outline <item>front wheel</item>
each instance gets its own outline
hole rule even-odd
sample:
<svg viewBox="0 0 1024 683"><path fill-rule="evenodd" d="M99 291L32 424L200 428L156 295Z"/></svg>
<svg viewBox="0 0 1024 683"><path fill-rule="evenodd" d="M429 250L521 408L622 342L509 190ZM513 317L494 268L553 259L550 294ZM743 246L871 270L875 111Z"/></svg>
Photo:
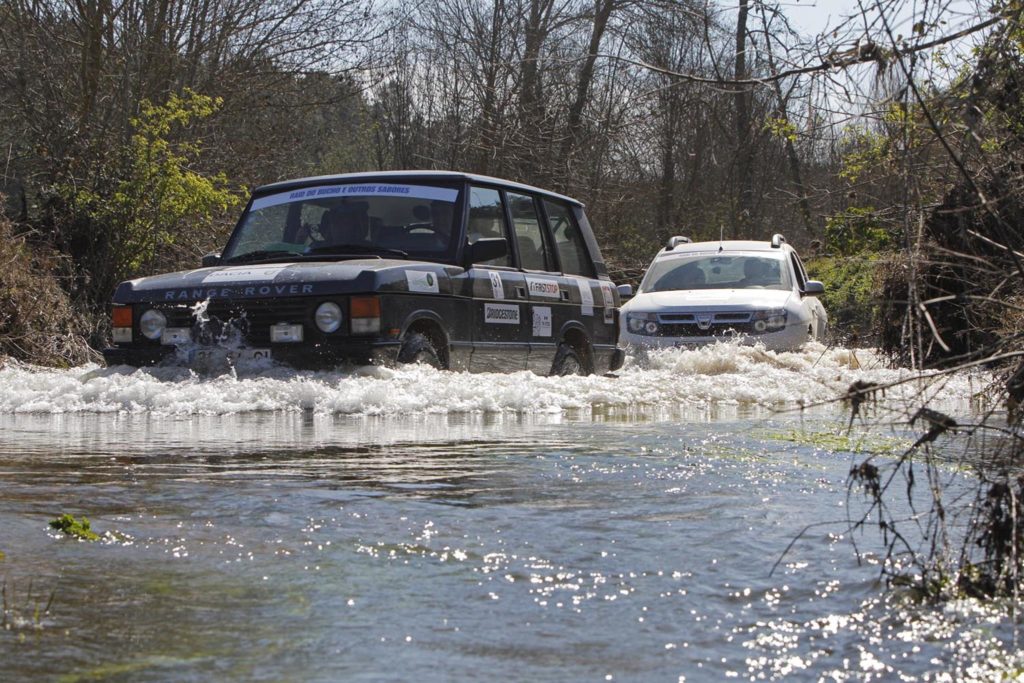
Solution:
<svg viewBox="0 0 1024 683"><path fill-rule="evenodd" d="M402 344L397 359L399 363L404 364L422 363L438 369L444 368L434 345L428 337L420 333L412 333L406 337Z"/></svg>
<svg viewBox="0 0 1024 683"><path fill-rule="evenodd" d="M588 374L582 359L576 349L564 343L559 345L556 355L554 359L550 375L555 376L584 375Z"/></svg>

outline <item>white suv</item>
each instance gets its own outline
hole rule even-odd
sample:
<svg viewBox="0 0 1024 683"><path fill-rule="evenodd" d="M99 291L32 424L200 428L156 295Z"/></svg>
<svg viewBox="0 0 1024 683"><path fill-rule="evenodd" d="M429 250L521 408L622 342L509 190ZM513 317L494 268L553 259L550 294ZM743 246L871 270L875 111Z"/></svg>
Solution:
<svg viewBox="0 0 1024 683"><path fill-rule="evenodd" d="M722 339L737 338L746 343L761 343L773 350L792 350L811 340L824 340L827 328L827 314L817 296L825 292L821 282L809 280L798 256L781 235L775 234L770 242L745 241L693 242L681 236L671 238L665 248L658 253L645 274L635 297L622 307L620 343L633 347L668 347L711 343Z"/></svg>

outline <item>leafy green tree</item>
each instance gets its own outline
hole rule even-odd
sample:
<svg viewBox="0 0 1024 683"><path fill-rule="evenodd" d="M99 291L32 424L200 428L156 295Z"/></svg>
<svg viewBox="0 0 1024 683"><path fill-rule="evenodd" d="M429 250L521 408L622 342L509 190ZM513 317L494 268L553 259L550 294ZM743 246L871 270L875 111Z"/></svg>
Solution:
<svg viewBox="0 0 1024 683"><path fill-rule="evenodd" d="M201 141L183 135L197 122L214 114L222 102L218 100L186 89L182 95L171 95L164 105L155 105L145 99L141 102L139 115L130 121L134 132L122 155L120 179L113 183L111 192L65 185L56 191L64 200L79 228L91 234L92 259L86 263L91 282L90 293L94 302L102 302L118 281L158 267L178 264L187 249L200 250L217 218L236 208L241 202L241 195L233 191L224 173L205 175L193 169L203 151Z"/></svg>

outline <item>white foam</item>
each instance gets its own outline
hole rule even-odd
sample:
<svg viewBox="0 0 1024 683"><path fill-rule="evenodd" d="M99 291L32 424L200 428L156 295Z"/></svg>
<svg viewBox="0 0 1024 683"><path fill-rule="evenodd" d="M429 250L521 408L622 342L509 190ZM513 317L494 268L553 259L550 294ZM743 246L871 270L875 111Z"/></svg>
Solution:
<svg viewBox="0 0 1024 683"><path fill-rule="evenodd" d="M881 383L905 382L886 391L887 401L918 402L922 395L943 400L968 401L986 381L985 376L961 374L937 380L905 369L889 369L878 354L870 350L829 349L815 343L798 352L773 352L755 347L722 344L691 350L667 350L652 354L642 362L631 358L616 377L541 377L528 372L508 374L473 374L436 371L428 367L370 368L329 372L299 372L276 367L251 375L201 376L182 368L125 369L88 365L64 371L10 363L0 370L0 413L96 413L119 412L165 415L214 415L271 411L311 411L324 414L385 415L436 413L494 413L553 414L571 411L634 409L671 406L744 405L779 407L809 405L836 399L856 380Z"/></svg>

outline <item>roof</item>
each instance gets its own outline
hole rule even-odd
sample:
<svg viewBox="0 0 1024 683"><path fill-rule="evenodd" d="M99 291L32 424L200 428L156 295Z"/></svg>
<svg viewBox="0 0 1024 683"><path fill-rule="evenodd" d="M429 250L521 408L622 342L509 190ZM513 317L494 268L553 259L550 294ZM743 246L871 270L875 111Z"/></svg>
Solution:
<svg viewBox="0 0 1024 683"><path fill-rule="evenodd" d="M784 243L779 247L772 247L770 241L766 240L761 241L745 240L728 240L726 241L715 241L684 243L678 243L673 250L662 249L658 254L658 258L675 254L716 252L759 251L782 253L788 245Z"/></svg>
<svg viewBox="0 0 1024 683"><path fill-rule="evenodd" d="M392 182L403 180L418 182L429 180L467 182L501 186L509 189L526 191L543 195L582 206L582 202L573 198L530 185L488 176L454 171L437 170L433 171L415 170L400 170L398 171L380 171L327 175L288 180L267 184L256 188L252 194L259 194L282 191L312 185L327 183L363 182L377 180Z"/></svg>

